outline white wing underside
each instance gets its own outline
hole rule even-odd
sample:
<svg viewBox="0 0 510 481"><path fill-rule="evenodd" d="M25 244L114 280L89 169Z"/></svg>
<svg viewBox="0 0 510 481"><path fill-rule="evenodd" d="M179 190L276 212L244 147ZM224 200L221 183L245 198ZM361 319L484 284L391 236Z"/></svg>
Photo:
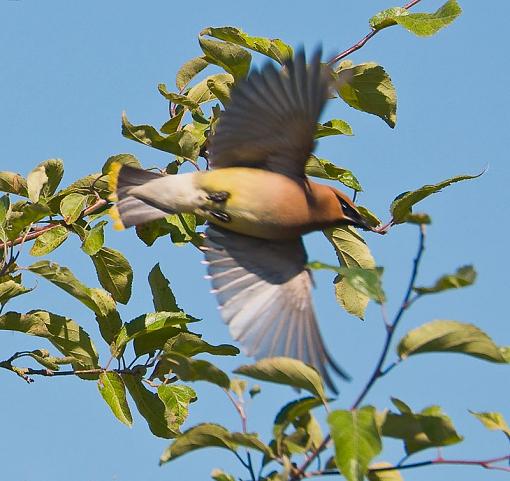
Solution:
<svg viewBox="0 0 510 481"><path fill-rule="evenodd" d="M305 269L306 255L301 239L279 242L264 240L237 234L214 227L208 227L204 248L209 276L220 306L220 311L225 322L229 325L232 336L241 343L246 354L257 359L269 357L284 356L299 359L317 369L329 387L337 392L327 370L328 365L343 377L348 377L335 363L327 351L319 331L311 299L312 280L309 272Z"/></svg>

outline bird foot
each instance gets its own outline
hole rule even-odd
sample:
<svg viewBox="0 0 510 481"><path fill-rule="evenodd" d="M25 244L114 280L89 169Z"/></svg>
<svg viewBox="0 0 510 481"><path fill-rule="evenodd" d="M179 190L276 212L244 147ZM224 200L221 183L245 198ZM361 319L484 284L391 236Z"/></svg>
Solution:
<svg viewBox="0 0 510 481"><path fill-rule="evenodd" d="M230 196L229 192L221 191L219 192L213 192L209 193L207 198L211 201L214 202L218 203L225 202Z"/></svg>

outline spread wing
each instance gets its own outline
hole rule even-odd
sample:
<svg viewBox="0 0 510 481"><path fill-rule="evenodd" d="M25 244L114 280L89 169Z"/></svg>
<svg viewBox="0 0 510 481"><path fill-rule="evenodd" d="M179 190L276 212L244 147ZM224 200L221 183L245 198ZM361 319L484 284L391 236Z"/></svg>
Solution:
<svg viewBox="0 0 510 481"><path fill-rule="evenodd" d="M232 92L231 101L221 115L215 134L211 137L208 147L210 164L213 168L236 167L240 166L261 168L291 176L304 176L304 165L314 147L314 136L318 119L328 97L331 75L329 68L320 64L320 51L315 54L309 66L302 51L286 63L283 70L277 71L273 64L267 64L261 72L253 72Z"/></svg>
<svg viewBox="0 0 510 481"><path fill-rule="evenodd" d="M281 242L270 241L246 236L209 226L204 246L207 267L224 321L229 324L231 335L242 344L247 355L257 358L284 356L299 359L317 369L331 390L338 393L328 373L328 367L344 378L349 378L336 364L327 351L319 331L311 299L312 280L309 272L305 269L306 253L301 239Z"/></svg>

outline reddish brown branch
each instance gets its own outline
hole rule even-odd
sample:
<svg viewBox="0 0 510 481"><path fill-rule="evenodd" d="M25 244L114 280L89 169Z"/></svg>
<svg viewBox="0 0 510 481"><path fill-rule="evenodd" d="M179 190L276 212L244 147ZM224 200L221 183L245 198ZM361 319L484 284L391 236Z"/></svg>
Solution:
<svg viewBox="0 0 510 481"><path fill-rule="evenodd" d="M45 226L35 227L31 228L29 232L11 241L4 242L0 242L0 249L10 248L14 246L19 245L27 241L35 239L58 225L62 225L61 222L54 222ZM82 216L86 216L98 210L107 204L107 200L99 198L95 203L83 211Z"/></svg>
<svg viewBox="0 0 510 481"><path fill-rule="evenodd" d="M327 62L330 66L336 63L356 51L360 49L372 38L381 30L370 29L372 30L360 40L356 43L347 49L333 57ZM405 9L409 9L417 4L422 0L414 0L401 7Z"/></svg>

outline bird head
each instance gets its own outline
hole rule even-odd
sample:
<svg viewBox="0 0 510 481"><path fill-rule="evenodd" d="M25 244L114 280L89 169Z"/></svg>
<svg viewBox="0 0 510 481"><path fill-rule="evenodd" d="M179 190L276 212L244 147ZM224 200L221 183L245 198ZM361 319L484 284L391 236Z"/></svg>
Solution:
<svg viewBox="0 0 510 481"><path fill-rule="evenodd" d="M373 228L369 225L368 221L364 218L350 198L345 194L337 189L331 187L336 197L340 211L340 218L342 221L342 223L346 223L365 230L373 230Z"/></svg>

